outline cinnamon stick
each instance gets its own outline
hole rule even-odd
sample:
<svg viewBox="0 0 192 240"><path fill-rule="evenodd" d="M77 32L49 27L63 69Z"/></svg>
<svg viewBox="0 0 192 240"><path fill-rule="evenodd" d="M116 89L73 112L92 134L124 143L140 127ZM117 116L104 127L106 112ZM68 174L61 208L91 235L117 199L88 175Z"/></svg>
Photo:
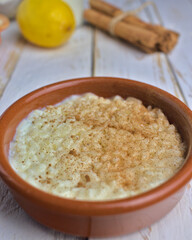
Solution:
<svg viewBox="0 0 192 240"><path fill-rule="evenodd" d="M133 36L128 36L120 31L117 36L121 37L146 52L149 53L157 51L161 51L167 53L173 49L176 44L178 40L179 34L171 30L168 30L163 27L159 25L154 25L147 23L132 15L129 15L122 20L122 23L127 23L127 31L132 30L132 31L129 35L133 34ZM90 0L90 7L97 11L98 15L96 16L95 11L94 14L95 17L109 17L109 18L117 16L123 13L123 11L116 7L110 4L100 0ZM98 27L102 28L103 30L108 31L109 27L103 26L104 22L97 23L97 20L102 21L98 19L95 21L93 20L93 16L90 16L93 12L86 12L84 16L87 20L91 19L92 23ZM106 25L108 21L105 21ZM147 45L146 41L149 41ZM117 26L114 28L117 29Z"/></svg>
<svg viewBox="0 0 192 240"><path fill-rule="evenodd" d="M152 32L130 24L128 24L124 22L119 22L115 25L114 34L117 36L131 43L135 46L138 47L144 51L148 53L154 52L156 43L158 41L157 37L158 38L156 34ZM109 25L112 19L112 17L108 16L97 11L92 9L88 9L84 11L84 18L89 22L95 26L105 31L109 31Z"/></svg>

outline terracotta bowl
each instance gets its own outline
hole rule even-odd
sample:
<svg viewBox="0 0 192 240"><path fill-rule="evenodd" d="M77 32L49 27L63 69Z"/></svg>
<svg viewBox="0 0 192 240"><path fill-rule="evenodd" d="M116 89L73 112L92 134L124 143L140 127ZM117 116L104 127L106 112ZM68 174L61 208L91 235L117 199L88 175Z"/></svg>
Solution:
<svg viewBox="0 0 192 240"><path fill-rule="evenodd" d="M57 83L41 88L23 97L6 110L0 120L0 173L2 178L9 187L15 198L21 206L32 218L45 225L63 232L80 236L93 237L103 237L121 235L129 233L150 225L161 218L166 214L175 206L182 196L186 185L192 176L192 114L188 107L175 97L164 91L149 85L142 83L125 79L104 77L77 79ZM186 162L180 171L168 181L160 186L152 190L134 197L119 200L105 201L84 201L67 199L55 196L42 191L32 186L20 178L10 166L8 158L9 144L12 140L17 126L33 109L41 108L51 104L55 104L67 97L74 94L82 94L87 92L91 92L107 98L117 95L121 95L124 99L130 96L141 99L145 105L150 105L161 108L171 123L174 123L181 135L183 140L187 146L186 157Z"/></svg>

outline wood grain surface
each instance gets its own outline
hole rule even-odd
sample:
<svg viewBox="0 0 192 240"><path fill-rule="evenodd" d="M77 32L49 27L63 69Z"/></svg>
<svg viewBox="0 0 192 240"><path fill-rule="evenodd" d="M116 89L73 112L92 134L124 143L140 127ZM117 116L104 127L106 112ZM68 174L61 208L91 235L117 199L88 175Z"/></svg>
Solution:
<svg viewBox="0 0 192 240"><path fill-rule="evenodd" d="M59 48L51 49L39 48L28 43L20 35L16 22L12 22L9 28L2 35L2 42L0 46L0 114L15 101L27 93L42 86L62 80L79 77L96 76L111 76L128 78L137 80L148 83L161 88L171 93L179 98L192 108L192 55L192 25L191 23L192 1L186 0L172 0L164 1L154 0L157 7L157 11L150 6L139 14L143 20L158 24L162 24L166 27L178 31L181 35L178 44L172 52L168 55L161 53L157 53L149 55L145 54L134 48L125 42L109 35L86 24L78 28L69 42ZM61 233L47 228L33 221L18 205L12 197L8 189L0 178L0 240L46 240L83 239ZM121 237L110 239L145 240L192 240L192 182L188 184L185 194L179 203L168 215L158 222L149 227L138 232ZM115 4L125 10L131 10L139 6L144 0L124 0L118 1L112 0L108 0L108 2Z"/></svg>

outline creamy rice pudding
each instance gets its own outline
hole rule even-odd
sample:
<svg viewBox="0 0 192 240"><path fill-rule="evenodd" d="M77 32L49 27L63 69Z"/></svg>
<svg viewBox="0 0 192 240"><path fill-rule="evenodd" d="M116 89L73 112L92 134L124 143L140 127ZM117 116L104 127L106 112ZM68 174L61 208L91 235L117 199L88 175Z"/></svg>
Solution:
<svg viewBox="0 0 192 240"><path fill-rule="evenodd" d="M36 187L49 193L68 198L87 200L109 200L133 196L142 193L162 184L174 175L181 167L184 162L185 147L174 125L170 124L161 110L157 108L145 107L140 100L130 97L125 100L118 96L111 99L106 99L89 93L84 95L71 97L59 104L31 112L19 125L14 138L10 145L9 159L12 166L19 175L25 180Z"/></svg>

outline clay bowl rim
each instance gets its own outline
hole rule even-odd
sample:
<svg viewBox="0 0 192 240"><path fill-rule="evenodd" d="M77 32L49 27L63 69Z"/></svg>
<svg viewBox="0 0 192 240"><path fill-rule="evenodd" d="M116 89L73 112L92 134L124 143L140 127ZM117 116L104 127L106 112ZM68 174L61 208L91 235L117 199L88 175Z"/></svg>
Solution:
<svg viewBox="0 0 192 240"><path fill-rule="evenodd" d="M3 179L12 190L20 194L24 198L44 208L48 208L52 211L57 211L63 214L70 214L86 216L102 216L125 213L141 209L149 206L165 199L176 192L187 184L190 180L192 176L192 151L191 146L188 150L184 166L169 180L158 187L141 194L133 197L106 201L88 201L68 199L47 193L34 187L19 177L10 165L7 157L5 148L3 145L3 139L5 134L9 127L9 123L13 113L20 108L25 108L25 103L29 103L40 96L45 95L53 91L70 86L74 84L78 84L84 82L96 81L101 82L105 81L110 82L118 81L127 83L128 85L141 86L147 89L152 89L178 105L181 111L185 112L190 120L190 124L192 128L192 112L185 104L175 97L167 92L151 85L144 83L124 78L104 77L90 77L86 78L79 78L57 82L53 84L47 85L29 93L18 100L14 103L1 115L0 122L0 128L1 132L0 139L0 173Z"/></svg>

